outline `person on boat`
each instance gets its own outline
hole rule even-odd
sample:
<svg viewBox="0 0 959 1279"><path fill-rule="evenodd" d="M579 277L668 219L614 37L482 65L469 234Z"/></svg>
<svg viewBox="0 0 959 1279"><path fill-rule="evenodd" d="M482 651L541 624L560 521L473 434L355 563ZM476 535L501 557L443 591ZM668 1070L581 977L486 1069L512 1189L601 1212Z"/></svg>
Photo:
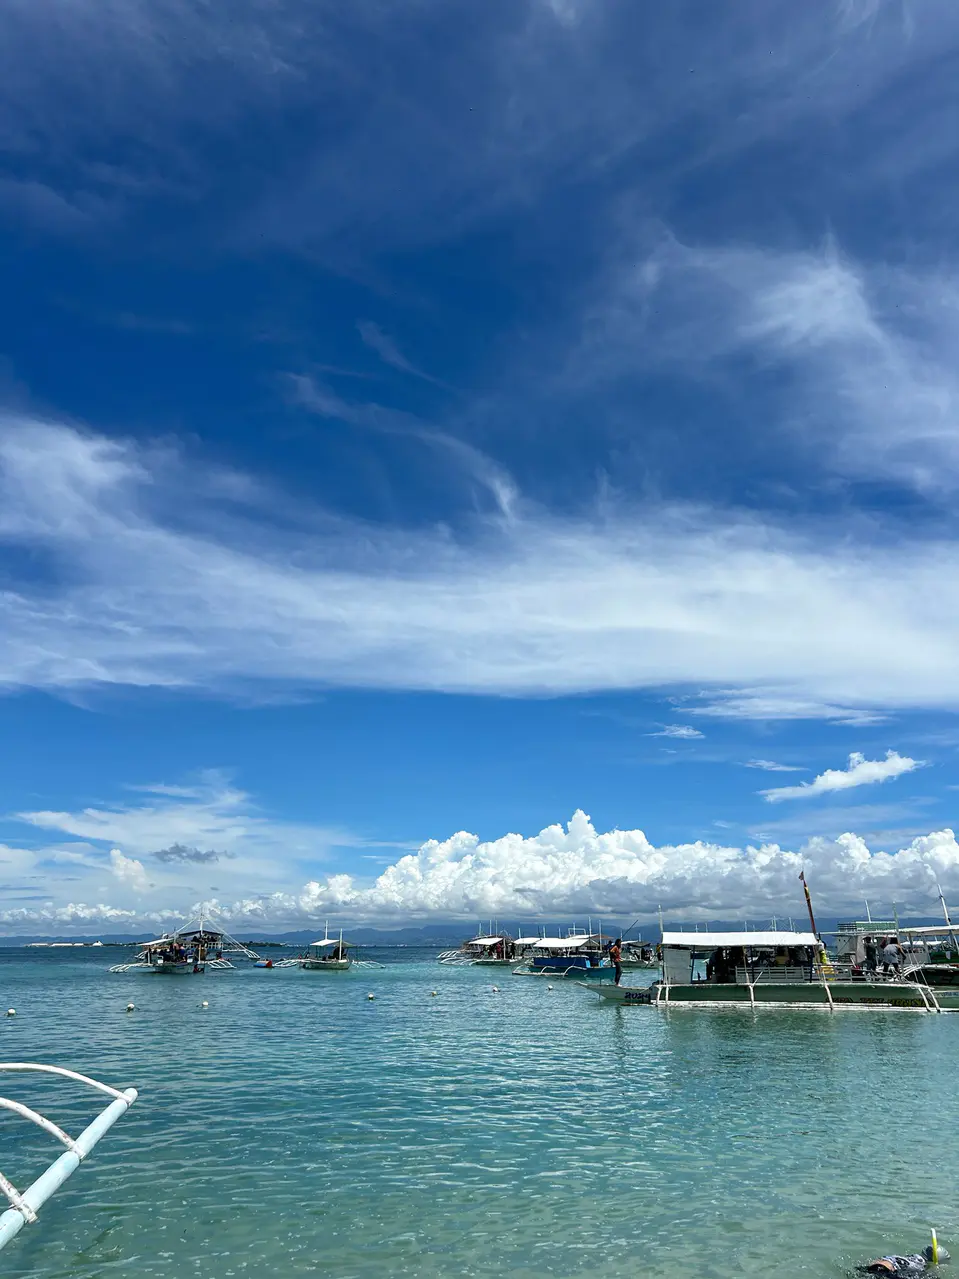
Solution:
<svg viewBox="0 0 959 1279"><path fill-rule="evenodd" d="M875 937L869 936L864 939L864 968L867 975L875 976L878 970L879 956L879 951Z"/></svg>
<svg viewBox="0 0 959 1279"><path fill-rule="evenodd" d="M615 983L617 986L621 983L622 969L621 939L617 937L609 949L609 957L614 969L615 979Z"/></svg>
<svg viewBox="0 0 959 1279"><path fill-rule="evenodd" d="M886 974L892 976L898 976L901 970L901 966L904 956L904 952L896 937L889 937L883 948L883 956Z"/></svg>
<svg viewBox="0 0 959 1279"><path fill-rule="evenodd" d="M924 1275L933 1265L933 1249L930 1244L921 1254L901 1255L892 1254L875 1259L858 1268L858 1272L880 1275L891 1276L895 1279L912 1279L916 1276ZM948 1253L943 1247L938 1247L937 1264L951 1259Z"/></svg>

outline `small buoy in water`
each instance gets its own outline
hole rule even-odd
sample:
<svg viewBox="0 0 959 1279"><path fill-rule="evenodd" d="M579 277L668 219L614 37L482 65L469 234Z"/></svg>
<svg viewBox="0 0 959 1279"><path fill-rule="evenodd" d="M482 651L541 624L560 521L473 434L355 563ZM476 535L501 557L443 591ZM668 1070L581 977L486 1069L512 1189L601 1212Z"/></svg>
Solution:
<svg viewBox="0 0 959 1279"><path fill-rule="evenodd" d="M374 1000L375 996L372 992L371 992L367 994L367 1000L370 1001Z"/></svg>
<svg viewBox="0 0 959 1279"><path fill-rule="evenodd" d="M547 988L548 992L549 991L553 990L553 985L548 983Z"/></svg>
<svg viewBox="0 0 959 1279"><path fill-rule="evenodd" d="M499 992L499 987L493 984L492 988L492 992L497 993Z"/></svg>
<svg viewBox="0 0 959 1279"><path fill-rule="evenodd" d="M16 1015L16 1010L10 1007L6 1012L6 1017L12 1017Z"/></svg>
<svg viewBox="0 0 959 1279"><path fill-rule="evenodd" d="M135 1010L135 1006L133 1002L129 1002L126 1007L126 1011L129 1013Z"/></svg>
<svg viewBox="0 0 959 1279"><path fill-rule="evenodd" d="M202 1007L206 1009L209 1005L208 1001L202 1001L201 1006Z"/></svg>
<svg viewBox="0 0 959 1279"><path fill-rule="evenodd" d="M436 997L438 993L435 989L430 992L431 997Z"/></svg>

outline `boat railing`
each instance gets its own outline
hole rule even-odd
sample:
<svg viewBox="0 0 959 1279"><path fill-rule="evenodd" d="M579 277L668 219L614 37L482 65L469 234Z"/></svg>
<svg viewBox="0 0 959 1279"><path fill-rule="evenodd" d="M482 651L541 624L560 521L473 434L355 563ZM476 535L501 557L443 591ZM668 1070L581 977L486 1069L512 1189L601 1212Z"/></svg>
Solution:
<svg viewBox="0 0 959 1279"><path fill-rule="evenodd" d="M808 982L817 979L810 965L796 966L758 965L754 968L736 968L735 975L737 984L756 984L761 981L765 983L777 982L786 983Z"/></svg>
<svg viewBox="0 0 959 1279"><path fill-rule="evenodd" d="M85 1084L113 1099L77 1137L73 1138L50 1119L22 1103L0 1096L0 1109L8 1110L40 1128L65 1146L66 1150L25 1190L20 1192L6 1176L0 1173L0 1193L12 1205L0 1217L0 1251L15 1237L25 1225L35 1222L40 1208L71 1175L104 1135L137 1099L137 1089L129 1088L121 1091L92 1078L64 1068L36 1063L0 1063L0 1073L35 1073L58 1076Z"/></svg>

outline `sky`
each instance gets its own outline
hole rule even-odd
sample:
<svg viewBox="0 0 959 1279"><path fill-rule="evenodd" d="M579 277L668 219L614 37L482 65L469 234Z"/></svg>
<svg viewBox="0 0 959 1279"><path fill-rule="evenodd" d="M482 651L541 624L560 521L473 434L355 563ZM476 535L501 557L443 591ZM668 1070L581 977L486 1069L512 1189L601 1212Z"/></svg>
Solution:
<svg viewBox="0 0 959 1279"><path fill-rule="evenodd" d="M959 263L956 252L959 11L953 0L753 0L637 5L631 0L232 0L7 0L0 74L0 933L82 934L151 928L211 901L234 926L282 931L324 921L581 920L584 914L695 919L802 915L801 869L821 910L938 912L938 884L959 905L954 801L959 784L959 527Z"/></svg>

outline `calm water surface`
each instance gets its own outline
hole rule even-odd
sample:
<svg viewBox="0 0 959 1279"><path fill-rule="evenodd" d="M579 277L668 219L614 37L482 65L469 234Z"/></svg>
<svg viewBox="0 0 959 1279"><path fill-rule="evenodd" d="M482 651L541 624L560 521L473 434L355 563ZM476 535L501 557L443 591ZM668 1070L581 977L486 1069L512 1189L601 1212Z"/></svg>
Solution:
<svg viewBox="0 0 959 1279"><path fill-rule="evenodd" d="M956 1069L959 1058L959 1017L870 1012L672 1011L610 1008L579 988L483 970L439 967L414 951L380 952L389 967L338 975L251 969L184 979L108 974L115 952L0 951L0 1007L16 1006L18 1017L0 1021L0 1059L58 1063L140 1091L140 1100L0 1260L0 1272L14 1279L90 1279L111 1276L403 1276L723 1276L841 1276L867 1253L923 1247L932 1223L959 1254ZM0 1167L23 1187L58 1153L48 1138L25 1135L23 1122L0 1113ZM86 1089L6 1079L4 1092L39 1106L76 1133L95 1111Z"/></svg>

